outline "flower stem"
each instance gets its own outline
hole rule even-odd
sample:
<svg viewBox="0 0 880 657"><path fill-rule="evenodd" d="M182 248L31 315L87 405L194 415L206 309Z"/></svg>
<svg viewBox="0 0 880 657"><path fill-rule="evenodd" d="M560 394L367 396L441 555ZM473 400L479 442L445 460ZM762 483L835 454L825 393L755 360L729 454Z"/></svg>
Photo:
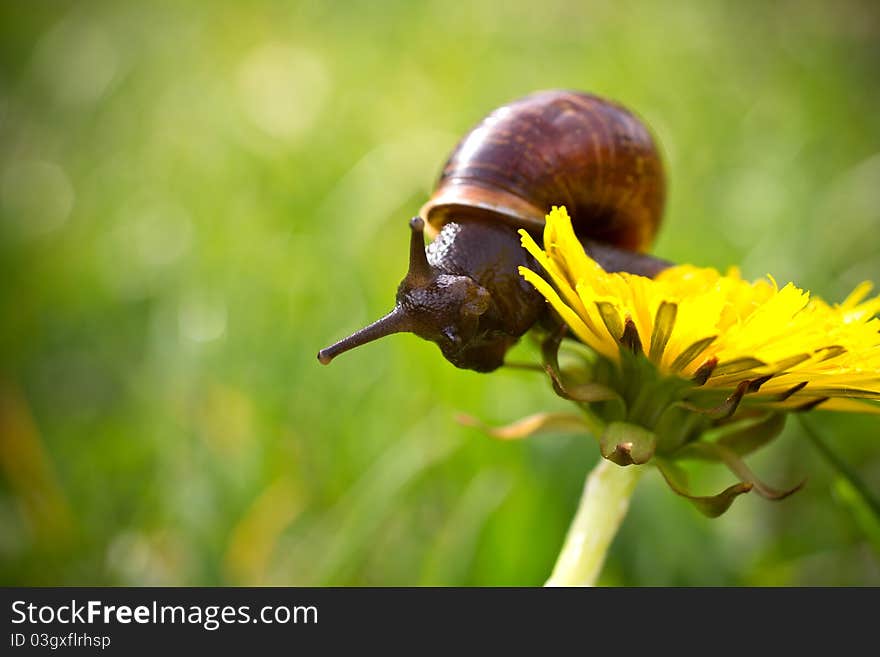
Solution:
<svg viewBox="0 0 880 657"><path fill-rule="evenodd" d="M630 497L643 470L640 466L620 466L601 458L599 463L588 475L577 512L568 533L550 579L546 582L546 586L593 586L600 572L608 549L628 509Z"/></svg>

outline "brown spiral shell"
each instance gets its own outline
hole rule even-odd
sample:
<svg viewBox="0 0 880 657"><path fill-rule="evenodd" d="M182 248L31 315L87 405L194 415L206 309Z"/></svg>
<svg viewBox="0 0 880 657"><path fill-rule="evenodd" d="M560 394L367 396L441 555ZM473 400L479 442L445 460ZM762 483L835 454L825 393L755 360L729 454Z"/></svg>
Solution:
<svg viewBox="0 0 880 657"><path fill-rule="evenodd" d="M574 91L553 90L534 93L494 110L461 140L446 163L433 194L420 213L435 234L450 219L491 216L529 230L542 230L546 214L552 205L566 205L577 235L632 250L647 251L660 225L665 197L665 182L661 158L650 132L638 118L621 106L598 97Z"/></svg>

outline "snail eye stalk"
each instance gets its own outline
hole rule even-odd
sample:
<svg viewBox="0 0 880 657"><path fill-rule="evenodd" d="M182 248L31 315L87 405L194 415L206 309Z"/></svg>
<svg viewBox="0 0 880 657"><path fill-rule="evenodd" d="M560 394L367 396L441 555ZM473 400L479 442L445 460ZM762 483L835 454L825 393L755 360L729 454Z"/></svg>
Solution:
<svg viewBox="0 0 880 657"><path fill-rule="evenodd" d="M392 334L409 330L405 314L398 306L392 311L383 317L353 334L318 352L318 360L325 365L330 363L336 356L347 351Z"/></svg>
<svg viewBox="0 0 880 657"><path fill-rule="evenodd" d="M427 258L424 241L424 220L417 216L411 219L409 223L411 231L409 262L409 269L403 283L411 287L425 287L431 283L435 277Z"/></svg>
<svg viewBox="0 0 880 657"><path fill-rule="evenodd" d="M318 352L318 360L323 364L328 364L339 354L395 333L412 331L413 326L408 309L399 302L394 309L383 317L349 336ZM437 278L427 259L424 242L424 221L417 216L410 220L411 235L408 271L402 283L401 288L411 289L429 287Z"/></svg>

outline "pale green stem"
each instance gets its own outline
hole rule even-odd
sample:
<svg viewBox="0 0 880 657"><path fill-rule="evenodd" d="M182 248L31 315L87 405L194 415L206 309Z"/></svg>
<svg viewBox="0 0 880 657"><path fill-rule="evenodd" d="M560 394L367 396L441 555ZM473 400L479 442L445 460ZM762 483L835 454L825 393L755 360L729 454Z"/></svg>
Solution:
<svg viewBox="0 0 880 657"><path fill-rule="evenodd" d="M568 533L550 579L546 582L546 586L593 586L600 572L608 549L628 509L630 499L644 467L632 465L623 467L601 458L599 463L588 475L577 512Z"/></svg>

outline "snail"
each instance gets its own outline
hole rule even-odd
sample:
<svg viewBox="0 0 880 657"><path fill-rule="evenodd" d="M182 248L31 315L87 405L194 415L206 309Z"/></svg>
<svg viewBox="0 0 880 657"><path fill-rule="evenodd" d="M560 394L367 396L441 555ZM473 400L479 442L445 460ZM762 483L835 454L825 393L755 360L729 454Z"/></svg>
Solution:
<svg viewBox="0 0 880 657"><path fill-rule="evenodd" d="M487 373L503 365L506 351L535 324L550 315L545 299L517 273L520 265L540 270L520 243L519 228L539 235L551 205L565 205L586 252L607 271L622 271L652 277L671 264L646 254L660 225L665 197L664 172L658 150L648 129L632 113L616 103L578 91L552 90L531 94L492 111L459 142L446 163L431 197L411 222L409 269L399 287L394 309L384 317L318 353L318 360L325 365L341 353L396 332L411 332L436 343L447 360L461 368ZM434 240L425 248L425 231Z"/></svg>

